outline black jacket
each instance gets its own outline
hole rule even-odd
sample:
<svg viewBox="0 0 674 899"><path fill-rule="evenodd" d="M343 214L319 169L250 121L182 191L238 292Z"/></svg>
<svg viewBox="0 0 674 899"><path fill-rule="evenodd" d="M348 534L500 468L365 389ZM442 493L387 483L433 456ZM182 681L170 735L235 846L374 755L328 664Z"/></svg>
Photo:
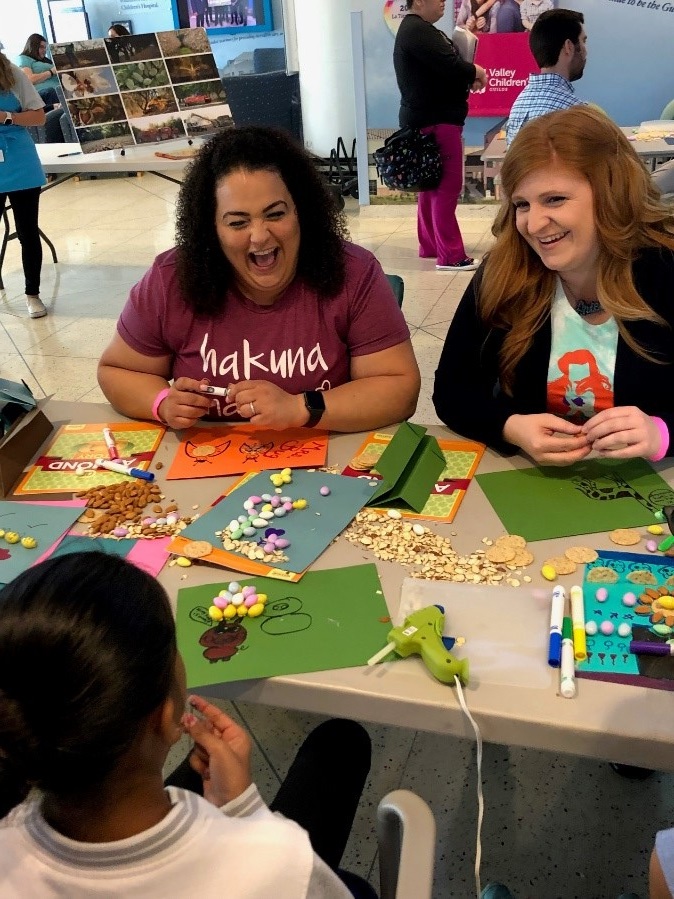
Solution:
<svg viewBox="0 0 674 899"><path fill-rule="evenodd" d="M468 111L468 98L469 90L476 77L476 67L462 59L451 41L438 29L415 14L408 14L403 18L395 39L393 60L396 77L401 96L399 119L401 127L408 126L417 128L440 124L463 125Z"/></svg>
<svg viewBox="0 0 674 899"><path fill-rule="evenodd" d="M488 328L477 315L475 285L482 273L479 269L463 296L450 326L435 376L433 400L437 415L452 430L469 438L484 442L505 454L513 454L518 449L502 439L503 426L510 415L543 413L547 407L547 380L551 343L551 324L549 316L535 335L532 344L516 366L512 397L507 396L498 388L498 355L505 336L505 330ZM633 265L633 277L637 291L647 304L667 322L666 326L643 320L625 323L629 331L638 344L663 363L655 363L634 352L619 334L614 375L614 406L636 406L648 415L660 417L667 424L671 437L668 455L674 455L674 252L664 248L647 248L642 250Z"/></svg>

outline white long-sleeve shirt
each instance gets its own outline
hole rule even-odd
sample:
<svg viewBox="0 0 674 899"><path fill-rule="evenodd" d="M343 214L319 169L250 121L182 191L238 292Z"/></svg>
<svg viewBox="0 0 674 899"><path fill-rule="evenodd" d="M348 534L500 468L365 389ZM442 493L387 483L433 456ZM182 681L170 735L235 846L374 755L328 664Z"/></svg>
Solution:
<svg viewBox="0 0 674 899"><path fill-rule="evenodd" d="M219 809L194 793L172 787L166 788L173 806L164 819L155 826L131 838L108 843L85 843L66 838L48 825L41 814L39 798L29 798L0 822L0 893L4 899L26 899L99 897L133 899L171 899L190 895L202 899L221 899L225 896L258 899L346 899L352 895L328 866L313 851L307 834L298 824L270 811L253 784L241 796Z"/></svg>

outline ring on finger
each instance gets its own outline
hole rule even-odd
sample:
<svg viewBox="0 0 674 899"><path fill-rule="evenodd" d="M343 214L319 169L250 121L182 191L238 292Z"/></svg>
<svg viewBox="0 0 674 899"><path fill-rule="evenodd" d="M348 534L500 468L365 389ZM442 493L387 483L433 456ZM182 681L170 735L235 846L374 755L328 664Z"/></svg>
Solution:
<svg viewBox="0 0 674 899"><path fill-rule="evenodd" d="M252 401L248 403L250 404L249 405L251 410L251 417L256 415L254 414L256 414L254 405Z"/></svg>

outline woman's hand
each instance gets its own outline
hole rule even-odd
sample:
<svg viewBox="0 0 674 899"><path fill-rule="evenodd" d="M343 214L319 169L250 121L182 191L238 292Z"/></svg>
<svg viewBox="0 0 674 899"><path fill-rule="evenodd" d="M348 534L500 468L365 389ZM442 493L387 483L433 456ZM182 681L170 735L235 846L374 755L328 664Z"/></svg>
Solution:
<svg viewBox="0 0 674 899"><path fill-rule="evenodd" d="M661 443L661 434L653 419L636 406L606 408L594 416L583 426L583 432L592 445L592 449L604 458L650 458L658 453Z"/></svg>
<svg viewBox="0 0 674 899"><path fill-rule="evenodd" d="M201 381L180 376L171 386L168 394L160 404L157 411L161 419L172 428L177 429L189 428L197 421L206 415L211 404L211 397L200 392L200 384L209 383L205 379Z"/></svg>
<svg viewBox="0 0 674 899"><path fill-rule="evenodd" d="M282 430L293 427L301 427L305 425L309 417L302 394L294 395L267 381L259 380L249 380L230 385L227 396L227 402L235 402L239 415L250 420L252 424L267 427L274 430Z"/></svg>
<svg viewBox="0 0 674 899"><path fill-rule="evenodd" d="M508 442L518 446L538 464L563 466L582 460L590 453L592 447L588 438L583 432L583 427L549 413L540 414L513 415L508 418L503 429L503 438Z"/></svg>
<svg viewBox="0 0 674 899"><path fill-rule="evenodd" d="M213 804L220 807L241 795L252 783L250 768L251 740L247 733L234 721L222 711L199 696L189 696L190 704L203 716L201 720L190 714L183 715L183 728L196 744L190 758L191 767L202 777L204 786L204 797Z"/></svg>

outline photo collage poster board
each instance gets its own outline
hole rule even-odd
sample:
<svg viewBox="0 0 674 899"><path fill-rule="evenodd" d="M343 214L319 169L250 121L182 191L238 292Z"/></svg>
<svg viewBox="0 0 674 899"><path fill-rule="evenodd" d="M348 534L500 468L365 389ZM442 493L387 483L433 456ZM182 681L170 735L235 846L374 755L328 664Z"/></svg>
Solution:
<svg viewBox="0 0 674 899"><path fill-rule="evenodd" d="M52 58L62 85L69 110L83 153L147 145L167 141L209 136L234 124L224 88L204 29L182 29L171 31L52 44Z"/></svg>

